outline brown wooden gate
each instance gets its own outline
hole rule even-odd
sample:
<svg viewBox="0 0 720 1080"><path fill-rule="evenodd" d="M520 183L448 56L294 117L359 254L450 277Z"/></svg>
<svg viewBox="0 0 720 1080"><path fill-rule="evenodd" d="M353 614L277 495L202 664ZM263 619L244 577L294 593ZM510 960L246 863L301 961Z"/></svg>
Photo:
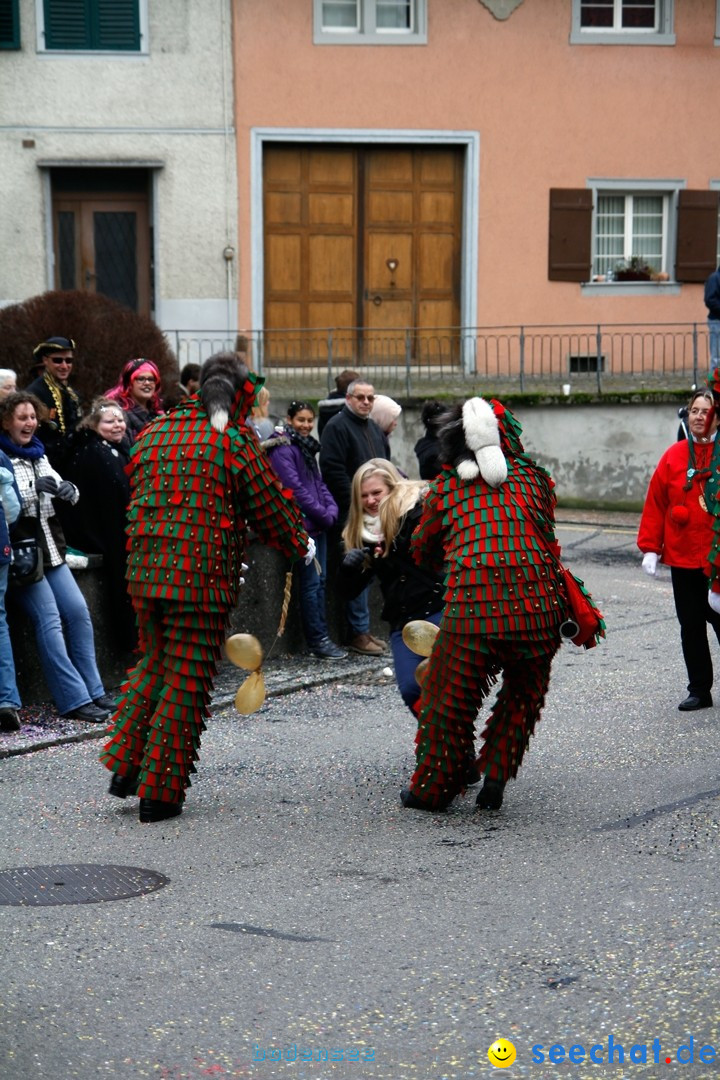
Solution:
<svg viewBox="0 0 720 1080"><path fill-rule="evenodd" d="M265 282L266 358L278 364L327 360L327 328L333 328L333 358L336 365L403 361L408 339L414 360L431 362L440 355L447 360L450 350L449 328L459 325L462 176L462 151L454 148L404 147L304 147L277 145L266 147L264 159Z"/></svg>

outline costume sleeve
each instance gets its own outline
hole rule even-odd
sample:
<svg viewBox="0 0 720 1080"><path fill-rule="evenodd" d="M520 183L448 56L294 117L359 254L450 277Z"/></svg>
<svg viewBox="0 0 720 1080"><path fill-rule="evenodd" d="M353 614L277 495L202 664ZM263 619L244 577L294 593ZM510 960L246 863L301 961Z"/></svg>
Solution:
<svg viewBox="0 0 720 1080"><path fill-rule="evenodd" d="M434 572L441 570L444 558L443 537L444 497L438 484L433 484L424 502L422 515L410 541L410 553L416 564L427 568Z"/></svg>
<svg viewBox="0 0 720 1080"><path fill-rule="evenodd" d="M309 540L291 492L283 487L264 452L256 445L251 444L249 439L233 445L230 466L234 477L236 497L240 515L253 529L261 541L275 548L293 560L303 557L308 550Z"/></svg>
<svg viewBox="0 0 720 1080"><path fill-rule="evenodd" d="M664 537L665 521L669 504L666 472L667 452L661 459L650 481L641 517L637 541L638 546L643 553L652 552L662 555L664 544Z"/></svg>

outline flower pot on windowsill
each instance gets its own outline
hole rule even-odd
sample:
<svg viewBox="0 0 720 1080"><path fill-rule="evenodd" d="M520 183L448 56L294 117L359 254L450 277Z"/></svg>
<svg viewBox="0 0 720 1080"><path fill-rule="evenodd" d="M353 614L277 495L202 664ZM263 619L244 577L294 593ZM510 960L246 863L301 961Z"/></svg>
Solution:
<svg viewBox="0 0 720 1080"><path fill-rule="evenodd" d="M626 282L651 281L651 274L648 272L637 270L625 269L627 270L617 270L614 276L614 280L618 282Z"/></svg>

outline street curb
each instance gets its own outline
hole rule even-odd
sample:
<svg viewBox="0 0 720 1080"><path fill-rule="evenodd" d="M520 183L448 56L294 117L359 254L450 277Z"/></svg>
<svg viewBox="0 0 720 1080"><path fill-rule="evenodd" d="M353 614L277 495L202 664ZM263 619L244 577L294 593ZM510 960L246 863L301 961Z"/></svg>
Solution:
<svg viewBox="0 0 720 1080"><path fill-rule="evenodd" d="M320 674L316 677L299 685L295 682L267 688L266 699L283 697L304 690L321 687L346 680L368 675L370 665L360 662L349 668ZM108 736L110 728L103 725L88 731L64 734L15 747L0 748L0 760L24 755L62 745L101 739ZM237 690L230 692L222 690L212 699L211 706L215 710L233 705ZM238 669L238 689L246 675ZM386 661L385 667L392 660L388 655Z"/></svg>

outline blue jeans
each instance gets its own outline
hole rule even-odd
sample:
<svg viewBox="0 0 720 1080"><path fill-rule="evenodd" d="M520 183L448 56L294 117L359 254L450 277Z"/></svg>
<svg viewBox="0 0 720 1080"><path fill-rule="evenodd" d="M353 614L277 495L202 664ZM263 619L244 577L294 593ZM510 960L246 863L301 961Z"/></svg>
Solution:
<svg viewBox="0 0 720 1080"><path fill-rule="evenodd" d="M423 658L409 649L403 642L401 630L391 632L390 643L394 662L396 679L400 693L406 705L414 712L413 708L420 695L420 688L415 677L415 670ZM439 625L443 614L442 610L424 617L426 621Z"/></svg>
<svg viewBox="0 0 720 1080"><path fill-rule="evenodd" d="M9 563L0 566L0 708L17 708L21 706L20 698L16 683L14 660L7 621L5 604L9 569Z"/></svg>
<svg viewBox="0 0 720 1080"><path fill-rule="evenodd" d="M369 633L370 619L368 600L369 585L355 598L346 602L346 615L350 628L350 636L354 637L358 635Z"/></svg>
<svg viewBox="0 0 720 1080"><path fill-rule="evenodd" d="M12 590L12 599L29 617L33 625L41 665L54 702L60 713L64 714L103 695L104 691L95 656L93 629L89 612L83 596L69 568L64 564L47 570L43 579L36 584Z"/></svg>
<svg viewBox="0 0 720 1080"><path fill-rule="evenodd" d="M316 545L316 558L321 568L321 574L318 574L314 562L307 566L302 561L298 567L301 604L301 618L306 641L309 647L313 648L329 636L326 615L326 603L325 588L327 564L327 537L324 533L314 537Z"/></svg>
<svg viewBox="0 0 720 1080"><path fill-rule="evenodd" d="M708 318L709 343L709 358L710 374L715 367L720 367L720 320Z"/></svg>

